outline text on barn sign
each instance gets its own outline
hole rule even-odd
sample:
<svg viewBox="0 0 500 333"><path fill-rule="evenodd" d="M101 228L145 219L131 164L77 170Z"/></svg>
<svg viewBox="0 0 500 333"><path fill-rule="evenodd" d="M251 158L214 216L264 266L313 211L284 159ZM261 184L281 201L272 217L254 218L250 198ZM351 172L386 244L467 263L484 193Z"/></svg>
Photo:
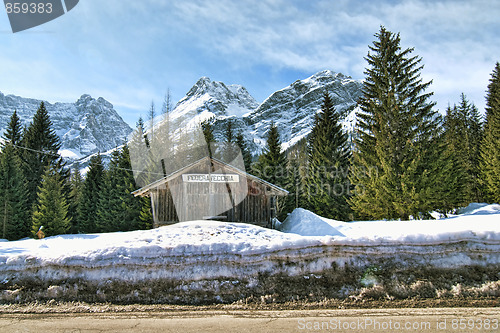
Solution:
<svg viewBox="0 0 500 333"><path fill-rule="evenodd" d="M210 182L219 183L239 183L239 175L235 174L183 174L182 176L183 182L206 183Z"/></svg>

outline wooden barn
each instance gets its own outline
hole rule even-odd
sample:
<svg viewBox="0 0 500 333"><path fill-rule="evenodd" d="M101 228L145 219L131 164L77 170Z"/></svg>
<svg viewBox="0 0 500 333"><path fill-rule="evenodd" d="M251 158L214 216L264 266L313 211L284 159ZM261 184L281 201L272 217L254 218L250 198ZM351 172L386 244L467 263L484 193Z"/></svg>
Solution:
<svg viewBox="0 0 500 333"><path fill-rule="evenodd" d="M277 203L276 198L280 196L286 196L289 192L279 187L214 158L206 157L132 193L136 196L147 196L151 198L154 227L172 224L180 221L199 220L214 220L249 223L265 227L272 227L272 221L276 216Z"/></svg>

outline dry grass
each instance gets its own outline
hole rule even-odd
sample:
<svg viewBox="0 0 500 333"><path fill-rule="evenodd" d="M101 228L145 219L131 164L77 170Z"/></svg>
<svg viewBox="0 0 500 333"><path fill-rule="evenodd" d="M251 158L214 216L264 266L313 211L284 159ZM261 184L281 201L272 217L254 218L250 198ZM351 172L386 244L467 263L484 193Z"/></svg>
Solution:
<svg viewBox="0 0 500 333"><path fill-rule="evenodd" d="M10 285L6 283L0 287L0 304L29 304L35 302L75 302L121 304L152 304L197 305L231 304L235 306L253 304L260 306L268 306L274 304L317 304L321 306L336 304L357 304L365 302L390 302L432 300L445 302L498 299L500 295L500 266L471 266L454 269L443 269L420 267L402 269L381 266L357 267L347 265L341 268L336 267L323 271L299 276L273 275L263 274L245 279L223 279L192 281L159 280L133 284L114 281L91 282L87 281L46 281L24 280Z"/></svg>

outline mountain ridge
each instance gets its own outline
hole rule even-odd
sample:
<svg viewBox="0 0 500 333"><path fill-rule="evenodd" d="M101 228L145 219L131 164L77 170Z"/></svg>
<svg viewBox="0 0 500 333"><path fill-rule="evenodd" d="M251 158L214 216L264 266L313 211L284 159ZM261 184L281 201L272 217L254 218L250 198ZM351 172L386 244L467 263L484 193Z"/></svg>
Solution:
<svg viewBox="0 0 500 333"><path fill-rule="evenodd" d="M283 150L289 149L311 132L315 115L320 111L324 93L329 93L340 116L344 128L351 136L356 122L356 110L357 100L362 96L362 82L346 75L328 70L323 70L301 80L297 80L287 86L272 93L260 104L244 86L236 84L228 85L219 81L212 81L208 76L201 77L177 103L169 114L174 126L181 127L200 124L204 120L212 118L215 138L219 141L223 141L228 119L232 121L234 135L242 133L252 155L256 158L263 150L266 143L267 133L272 122L278 126ZM61 154L71 162L77 161L83 167L87 164L91 155L100 152L107 161L111 151L126 142L132 131L108 101L101 97L96 99L87 94L84 94L73 103L51 103L44 101L55 130L62 140ZM0 130L4 132L13 111L17 110L23 124L29 124L41 100L0 93Z"/></svg>
<svg viewBox="0 0 500 333"><path fill-rule="evenodd" d="M259 104L248 92L245 87L238 85L227 85L219 81L213 81L207 77L200 78L189 91L175 106L170 115L175 120L190 114L189 120L177 126L192 125L213 117L214 121L214 135L219 141L223 140L223 135L228 118L232 120L235 134L241 132L251 151L253 156L260 154L265 145L266 138L271 122L278 126L283 149L287 149L309 134L312 129L315 114L320 111L324 93L329 93L337 110L340 114L344 127L348 132L352 131L356 118L354 112L358 100L362 94L362 85L361 81L353 79L349 76L329 70L323 70L305 79L295 81L288 86L276 91Z"/></svg>
<svg viewBox="0 0 500 333"><path fill-rule="evenodd" d="M51 120L54 130L61 140L61 154L70 159L76 159L99 152L104 152L123 144L132 130L129 125L125 123L119 114L114 110L113 105L102 97L96 99L85 93L73 103L51 102L31 98L27 98L11 94L6 95L0 92L0 131L5 132L12 114L16 110L22 124L27 126L32 120L34 114L43 101Z"/></svg>

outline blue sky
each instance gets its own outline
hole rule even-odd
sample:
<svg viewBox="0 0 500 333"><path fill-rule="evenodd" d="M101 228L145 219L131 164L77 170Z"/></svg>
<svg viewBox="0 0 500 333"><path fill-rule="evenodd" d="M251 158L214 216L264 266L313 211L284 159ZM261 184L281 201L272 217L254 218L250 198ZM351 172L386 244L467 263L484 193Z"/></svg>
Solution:
<svg viewBox="0 0 500 333"><path fill-rule="evenodd" d="M107 99L130 125L134 125L140 115L145 115L152 100L160 107L166 89L170 89L174 101L181 99L200 76L231 84L242 84L260 102L275 91L326 68L362 80L368 48L381 24L392 32L400 32L403 47L415 47L415 54L421 56L425 66L422 73L424 80L434 80L430 88L441 112L450 104L457 103L462 92L483 112L485 91L495 63L500 60L500 1L490 0L411 1L283 0L80 0L79 4L64 16L28 31L12 34L5 10L0 13L0 92L56 102L74 102L84 93Z"/></svg>

